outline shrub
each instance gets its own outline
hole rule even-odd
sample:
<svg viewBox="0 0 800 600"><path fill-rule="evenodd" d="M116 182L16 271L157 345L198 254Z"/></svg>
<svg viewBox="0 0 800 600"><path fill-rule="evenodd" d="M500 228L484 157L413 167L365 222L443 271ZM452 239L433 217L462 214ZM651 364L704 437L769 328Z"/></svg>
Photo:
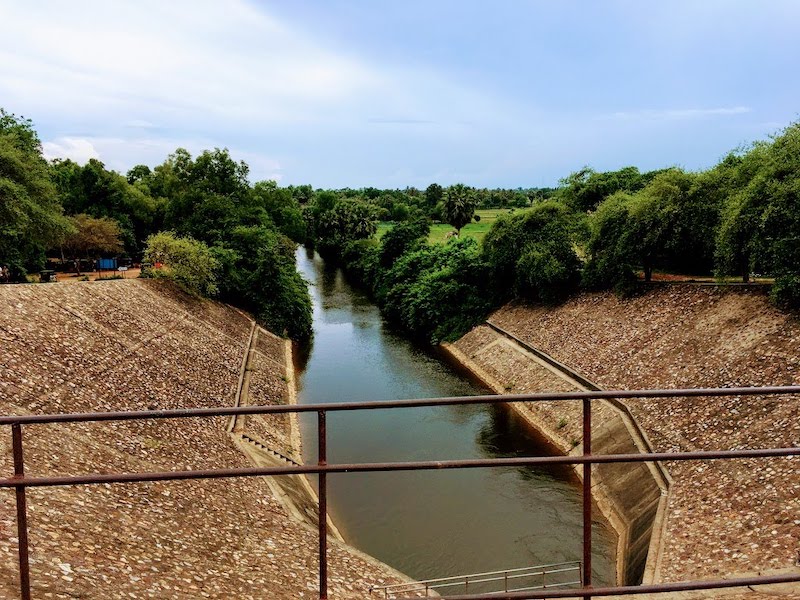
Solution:
<svg viewBox="0 0 800 600"><path fill-rule="evenodd" d="M379 302L387 318L397 323L414 336L435 343L445 340L457 339L477 323L483 320L492 306L489 291L489 269L481 257L477 242L471 239L460 240L454 239L443 245L423 246L416 250L402 255L393 267L384 275L378 295Z"/></svg>
<svg viewBox="0 0 800 600"><path fill-rule="evenodd" d="M800 307L800 276L795 274L790 274L777 277L771 291L770 297L775 304L784 308L793 308L795 309Z"/></svg>
<svg viewBox="0 0 800 600"><path fill-rule="evenodd" d="M208 247L203 243L188 237L179 237L171 232L162 232L148 237L144 258L144 262L157 263L162 263L164 268L151 270L151 276L168 276L191 295L214 296L218 293L217 274L219 263Z"/></svg>

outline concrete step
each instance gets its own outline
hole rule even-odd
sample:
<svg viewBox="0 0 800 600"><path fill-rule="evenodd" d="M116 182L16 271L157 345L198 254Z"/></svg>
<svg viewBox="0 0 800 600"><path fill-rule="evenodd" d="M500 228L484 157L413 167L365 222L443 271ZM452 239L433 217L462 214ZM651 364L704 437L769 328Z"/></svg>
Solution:
<svg viewBox="0 0 800 600"><path fill-rule="evenodd" d="M293 466L302 466L297 461L269 447L259 440L253 438L246 434L241 434L244 441L254 446L263 452L265 452Z"/></svg>

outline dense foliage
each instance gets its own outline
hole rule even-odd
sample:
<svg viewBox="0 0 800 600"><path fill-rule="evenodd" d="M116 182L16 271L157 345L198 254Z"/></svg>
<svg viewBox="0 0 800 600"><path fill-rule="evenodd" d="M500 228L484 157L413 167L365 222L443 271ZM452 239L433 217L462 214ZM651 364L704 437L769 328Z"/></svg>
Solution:
<svg viewBox="0 0 800 600"><path fill-rule="evenodd" d="M311 302L306 283L295 268L295 244L272 227L262 226L239 226L230 231L226 244L218 244L212 248L221 266L221 272L219 280L220 298L249 310L273 332L286 335L295 339L305 339L311 337Z"/></svg>
<svg viewBox="0 0 800 600"><path fill-rule="evenodd" d="M40 142L31 122L0 111L0 264L9 267L13 280L25 281L25 272L44 268L46 253L57 259L70 258L78 270L81 259L114 256L163 263L164 269L150 269L155 276L167 275L191 293L218 297L249 309L267 326L296 338L308 337L311 332L310 298L305 283L295 269L293 240L300 242L306 238L305 221L299 198L310 199L312 192L307 186L284 190L271 181L250 185L248 165L233 160L226 149L207 150L194 159L185 149L178 149L156 168L138 164L124 176L107 169L100 160L92 159L82 166L70 160L45 161Z"/></svg>
<svg viewBox="0 0 800 600"><path fill-rule="evenodd" d="M155 277L169 277L190 294L200 296L213 296L217 294L219 262L215 259L207 245L191 238L181 238L170 232L161 232L148 237L144 258L151 266L148 270L148 275Z"/></svg>
<svg viewBox="0 0 800 600"><path fill-rule="evenodd" d="M70 215L85 214L91 217L113 219L119 227L125 254L132 256L139 256L143 250L145 241L149 235L161 229L165 207L168 202L163 198L154 199L141 183L132 184L124 177L115 172L107 170L102 162L96 159L90 159L83 167L70 160L56 160L52 166L53 176L58 192L58 196L65 212Z"/></svg>
<svg viewBox="0 0 800 600"><path fill-rule="evenodd" d="M348 243L373 237L376 232L376 212L372 205L349 198L331 198L329 194L321 194L311 215L312 222L311 226L316 235L316 244L320 254L328 258L336 258Z"/></svg>
<svg viewBox="0 0 800 600"><path fill-rule="evenodd" d="M446 189L432 183L421 196L427 210L393 225L379 242L347 233L343 227L316 237L356 280L370 289L387 318L417 336L436 341L458 335L501 302L514 298L550 303L560 301L577 289L613 289L625 295L636 290L639 279L650 281L657 271L698 276L741 276L746 282L752 272L776 278L771 297L786 307L800 307L800 126L794 124L771 140L727 156L715 167L695 174L675 167L641 174L634 166L607 173L584 169L563 180L561 189L526 197L526 210L498 218L479 247L474 241L451 240L443 245L427 242L428 225L423 215L433 215L458 229L468 222L476 205L477 191L459 184ZM343 198L357 198L363 206L375 208L379 217L384 190L364 190L360 193L320 192L312 212L330 210Z"/></svg>
<svg viewBox="0 0 800 600"><path fill-rule="evenodd" d="M536 205L527 211L498 219L484 240L483 255L492 269L494 288L509 297L514 296L527 299L555 302L564 298L578 286L581 264L574 247L573 241L580 219L562 203L554 201L546 201Z"/></svg>
<svg viewBox="0 0 800 600"><path fill-rule="evenodd" d="M698 173L671 168L643 173L632 166L604 173L585 168L563 179L559 188L480 189L458 184L446 188L434 182L426 188L314 190L311 186L280 187L273 181L250 183L247 163L235 161L225 148L206 151L195 157L179 148L157 166L136 165L124 177L93 159L82 166L68 160L45 161L32 122L0 111L0 264L8 265L14 280L24 280L25 271L43 268L46 256L75 258L114 254L164 263L173 278L194 293L217 296L252 311L265 325L299 339L311 334L311 309L307 287L293 265L296 242L316 247L326 259L340 263L351 277L370 291L388 319L416 337L434 342L455 337L483 318L490 309L510 299L553 303L561 300L580 287L629 293L659 272L749 279L753 273L773 278L772 298L782 306L800 308L800 125L794 124L770 139L730 154L712 168ZM522 210L498 218L481 243L457 238L459 230L478 216L475 210L490 207ZM455 238L436 245L428 241L432 222L451 224Z"/></svg>
<svg viewBox="0 0 800 600"><path fill-rule="evenodd" d="M749 272L756 271L774 276L773 297L778 303L800 308L800 124L794 124L770 142L757 144L740 162L748 182L731 194L726 205L717 241L718 271L723 274L741 273L746 281Z"/></svg>
<svg viewBox="0 0 800 600"><path fill-rule="evenodd" d="M409 332L423 339L434 342L457 339L483 318L494 304L488 285L488 265L483 261L477 242L470 239L455 239L443 245L423 245L402 255L390 268L381 272L375 295L386 316Z"/></svg>
<svg viewBox="0 0 800 600"><path fill-rule="evenodd" d="M300 205L289 192L280 189L272 182L258 182L252 187L247 180L249 169L245 163L233 161L227 149L204 151L195 160L185 150L179 149L151 172L139 167L128 175L146 188L169 195L164 219L165 225L184 238L196 240L208 246L219 269L216 288L221 299L252 311L259 321L278 333L284 333L296 339L311 336L311 305L306 284L296 271L294 257L295 244L287 235L299 240L306 234Z"/></svg>
<svg viewBox="0 0 800 600"><path fill-rule="evenodd" d="M41 143L30 121L7 113L0 108L0 264L8 267L13 281L24 281L27 270L38 270L44 266L45 251L52 245L59 242L71 229L70 222L61 215L63 211L51 176L50 167L42 155Z"/></svg>

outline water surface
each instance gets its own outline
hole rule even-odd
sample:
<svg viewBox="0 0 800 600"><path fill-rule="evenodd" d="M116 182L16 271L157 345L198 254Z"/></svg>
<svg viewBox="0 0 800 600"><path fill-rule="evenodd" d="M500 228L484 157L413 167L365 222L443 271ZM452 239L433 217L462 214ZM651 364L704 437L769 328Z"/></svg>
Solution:
<svg viewBox="0 0 800 600"><path fill-rule="evenodd" d="M494 468L422 472L338 474L328 476L330 514L348 542L416 579L421 579L576 560L581 558L582 511L579 484L569 469L557 468ZM301 248L297 254L298 268L311 285L314 308L314 341L300 376L300 403L380 400L484 394L488 391L446 365L429 352L395 333L385 324L378 310L362 292L349 285L340 269L327 267L319 256ZM503 407L486 405L362 411L328 414L328 462L367 462L527 456L546 454L548 450L521 419ZM602 522L594 524L594 584L613 583L613 535ZM305 414L301 420L306 462L316 462L316 418Z"/></svg>

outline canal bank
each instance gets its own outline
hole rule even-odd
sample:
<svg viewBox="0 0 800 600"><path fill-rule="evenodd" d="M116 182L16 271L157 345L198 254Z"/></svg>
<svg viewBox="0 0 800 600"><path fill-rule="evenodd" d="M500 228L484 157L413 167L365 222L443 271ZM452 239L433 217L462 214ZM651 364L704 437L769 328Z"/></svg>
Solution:
<svg viewBox="0 0 800 600"><path fill-rule="evenodd" d="M254 328L251 317L229 306L187 295L167 281L132 280L0 286L0 340L0 412L5 415L197 408L227 408L234 405L240 379L249 378L250 404L271 405L290 403L290 378L285 372L286 341ZM235 598L255 600L318 597L317 531L289 512L266 477L150 482L28 489L31 588L33 598ZM25 472L37 476L49 476L247 468L253 465L232 441L227 417L23 426ZM406 578L372 558L332 539L328 549L330 599L351 600L367 598L369 586L377 582L402 583ZM17 598L20 592L13 490L0 504L0 598ZM241 432L261 439L269 447L285 455L290 436L288 417L264 414L262 419L248 419ZM0 438L0 466L13 473L11 435Z"/></svg>
<svg viewBox="0 0 800 600"><path fill-rule="evenodd" d="M773 307L762 290L673 286L656 289L630 299L620 299L609 293L581 294L556 307L510 304L493 313L489 321L518 340L576 371L585 379L604 389L699 388L797 384L800 371L800 329L796 318ZM657 582L797 571L797 549L800 545L800 485L794 459L751 459L707 462L675 461L666 465L672 478L668 509L654 532L661 535L658 556L649 556L645 580ZM722 398L626 399L627 408L656 452L792 447L800 440L800 404L791 396L752 397L736 396ZM549 370L529 367L537 360L499 332L484 323L454 345L508 394L577 389ZM545 429L556 431L567 451L574 441L580 443L580 407L554 403L537 411Z"/></svg>
<svg viewBox="0 0 800 600"><path fill-rule="evenodd" d="M329 512L347 542L416 579L421 579L581 559L581 499L577 481L570 469L530 469L494 468L443 472L348 474L329 476ZM384 323L377 308L361 293L349 285L340 270L328 268L318 256L300 249L297 267L311 283L314 312L315 339L298 375L298 401L307 403L486 394L486 388L454 369L427 350L392 332ZM328 416L328 461L337 462L455 459L540 455L551 452L540 436L531 431L526 421L503 407L474 406L405 410L368 411ZM615 582L614 533L603 520L594 524L595 551L593 577L598 584ZM301 418L306 461L316 462L316 425Z"/></svg>
<svg viewBox="0 0 800 600"><path fill-rule="evenodd" d="M617 581L627 585L656 582L662 553L662 542L671 478L662 464L602 464L592 467L592 494L598 508L617 534L616 573ZM452 362L469 371L497 393L525 393L599 390L598 386L543 353L488 322L474 329L454 344L443 344L442 349ZM583 451L583 442L575 431L582 418L573 402L521 402L508 405L546 439L554 453L564 455L580 455ZM653 447L623 404L603 400L592 403L593 439L593 453L598 454L651 452ZM583 467L574 465L576 477L583 479Z"/></svg>

